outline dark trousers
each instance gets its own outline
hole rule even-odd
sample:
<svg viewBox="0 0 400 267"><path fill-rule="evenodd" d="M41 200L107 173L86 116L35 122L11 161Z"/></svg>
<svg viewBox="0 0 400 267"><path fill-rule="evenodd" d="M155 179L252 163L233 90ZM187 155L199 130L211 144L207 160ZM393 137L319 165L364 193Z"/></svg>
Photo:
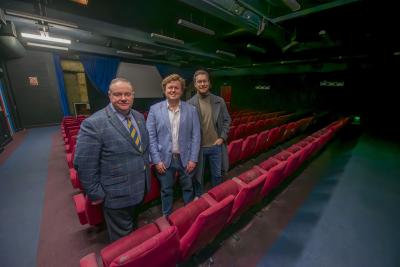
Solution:
<svg viewBox="0 0 400 267"><path fill-rule="evenodd" d="M113 242L127 235L137 228L137 217L139 208L139 204L124 208L116 209L112 209L103 207L105 222L106 220L107 229L109 236L110 242Z"/></svg>
<svg viewBox="0 0 400 267"><path fill-rule="evenodd" d="M185 205L193 200L193 190L192 177L195 171L192 171L189 175L186 171L184 166L182 165L179 154L173 154L170 166L169 167L164 174L157 173L157 176L160 182L161 188L162 211L163 215L167 215L171 214L172 210L173 202L173 190L175 179L175 175L177 171L179 174L179 182L182 189L183 198Z"/></svg>
<svg viewBox="0 0 400 267"><path fill-rule="evenodd" d="M211 183L213 188L214 187L222 182L222 145L214 145L210 147L202 147L199 152L202 153L202 157L203 161L199 163L199 168L203 168L200 170L203 174L203 183L204 183L204 170L207 159L210 167L211 179ZM194 188L195 196L200 197L203 193L204 188L204 184L200 183L197 179L193 179Z"/></svg>

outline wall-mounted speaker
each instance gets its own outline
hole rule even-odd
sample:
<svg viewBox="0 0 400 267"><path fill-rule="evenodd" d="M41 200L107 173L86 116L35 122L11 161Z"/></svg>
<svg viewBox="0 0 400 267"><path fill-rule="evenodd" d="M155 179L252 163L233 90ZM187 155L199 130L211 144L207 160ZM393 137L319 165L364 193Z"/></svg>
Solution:
<svg viewBox="0 0 400 267"><path fill-rule="evenodd" d="M14 23L11 21L6 21L6 24L1 26L0 31L0 36L11 36L16 38L17 36L17 35Z"/></svg>
<svg viewBox="0 0 400 267"><path fill-rule="evenodd" d="M5 24L4 25L6 24L6 20L4 10L0 8L0 24ZM0 26L1 29L1 25Z"/></svg>

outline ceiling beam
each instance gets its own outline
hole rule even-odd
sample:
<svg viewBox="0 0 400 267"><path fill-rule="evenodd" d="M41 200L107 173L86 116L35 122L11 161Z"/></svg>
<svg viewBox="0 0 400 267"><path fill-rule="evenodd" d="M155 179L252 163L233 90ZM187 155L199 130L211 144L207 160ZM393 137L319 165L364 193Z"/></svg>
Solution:
<svg viewBox="0 0 400 267"><path fill-rule="evenodd" d="M311 8L310 8L295 12L289 14L274 18L271 18L271 22L276 23L278 23L289 20L304 16L305 16L323 11L341 6L352 3L362 1L360 0L337 0L339 1L334 1L329 3L318 5Z"/></svg>

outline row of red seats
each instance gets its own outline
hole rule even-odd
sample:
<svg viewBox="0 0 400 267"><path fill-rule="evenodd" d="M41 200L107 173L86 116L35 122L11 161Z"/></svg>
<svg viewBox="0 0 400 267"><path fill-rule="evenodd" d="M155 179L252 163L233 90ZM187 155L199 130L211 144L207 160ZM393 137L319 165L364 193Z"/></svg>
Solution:
<svg viewBox="0 0 400 267"><path fill-rule="evenodd" d="M288 123L268 130L263 131L258 134L253 134L245 138L241 138L233 141L228 145L228 154L230 165L233 166L239 162L247 159L255 155L265 151L269 149L270 147L287 140L294 136L296 133L300 132L300 129L304 131L308 127L312 121L313 117L308 117L295 122Z"/></svg>
<svg viewBox="0 0 400 267"><path fill-rule="evenodd" d="M260 112L242 115L236 116L231 116L232 121L231 126L236 126L240 124L246 123L254 121L266 119L278 117L283 115L287 113L288 112L282 111L279 112L263 113Z"/></svg>
<svg viewBox="0 0 400 267"><path fill-rule="evenodd" d="M123 266L127 267L142 266L175 266L179 262L184 262L197 251L201 249L214 240L217 234L226 226L237 218L252 205L263 198L289 176L308 158L332 138L334 133L342 127L349 120L345 119L336 122L319 131L272 157L250 170L213 188L198 199L175 211L166 219L162 217L151 223L140 228L129 235L105 247L100 253L102 261L104 267L113 266ZM98 266L96 255L92 253L81 259L80 263L81 267Z"/></svg>
<svg viewBox="0 0 400 267"><path fill-rule="evenodd" d="M234 166L237 162L245 160L261 152L265 151L270 147L277 143L281 142L293 136L299 127L304 126L304 123L310 124L312 117L310 117L275 128L270 131L266 131L250 136L243 141L243 139L236 140L232 145L228 146L228 155L230 160L231 166ZM73 197L75 208L81 225L88 224L94 226L104 221L101 205L93 205L90 200L81 193ZM148 192L144 200L144 203L148 203L160 197L160 186L155 174L154 168L152 165L152 175L151 179L152 183L152 190ZM73 187L82 190L77 173L74 168L70 165L70 176Z"/></svg>
<svg viewBox="0 0 400 267"><path fill-rule="evenodd" d="M285 115L273 118L261 119L254 121L237 125L235 126L231 126L228 133L228 144L233 140L234 140L246 137L255 133L258 133L264 130L270 129L274 127L279 126L283 124L288 122L290 118L293 114L287 114L289 115Z"/></svg>
<svg viewBox="0 0 400 267"><path fill-rule="evenodd" d="M104 220L103 212L101 204L93 204L89 199L83 192L83 190L80 186L79 179L77 174L75 170L73 169L74 174L70 176L75 178L70 180L77 183L75 188L80 188L81 192L73 196L73 199L76 213L77 213L79 221L83 226L87 224L93 226L97 225L103 222ZM160 185L155 173L155 168L153 164L151 167L151 191L147 192L142 203L146 204L160 198Z"/></svg>

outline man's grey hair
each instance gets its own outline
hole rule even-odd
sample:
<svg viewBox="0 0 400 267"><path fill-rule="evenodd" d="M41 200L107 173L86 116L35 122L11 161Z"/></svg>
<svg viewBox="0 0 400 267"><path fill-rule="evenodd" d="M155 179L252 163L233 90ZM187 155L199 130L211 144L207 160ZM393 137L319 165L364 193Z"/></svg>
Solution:
<svg viewBox="0 0 400 267"><path fill-rule="evenodd" d="M126 79L121 77L116 77L118 78L114 78L110 83L108 92L110 93L111 89L113 85L119 82L127 83L132 89L133 92L134 90L133 86L130 81Z"/></svg>

